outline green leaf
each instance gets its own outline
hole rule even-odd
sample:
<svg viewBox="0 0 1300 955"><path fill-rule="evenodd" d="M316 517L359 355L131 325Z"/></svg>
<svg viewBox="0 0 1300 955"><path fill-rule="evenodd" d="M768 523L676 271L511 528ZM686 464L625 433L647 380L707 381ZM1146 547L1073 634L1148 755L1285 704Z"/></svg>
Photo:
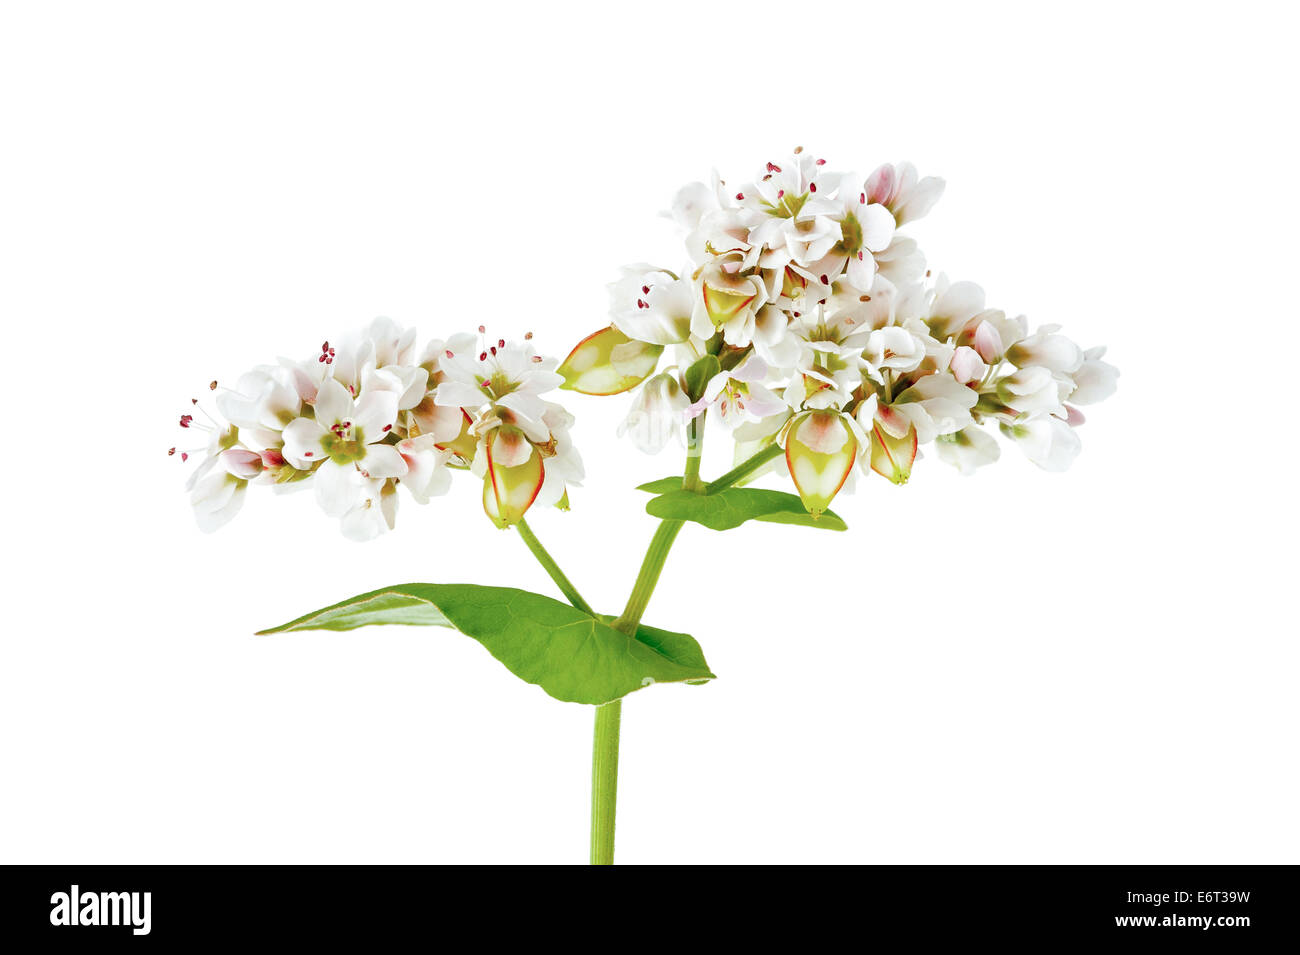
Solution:
<svg viewBox="0 0 1300 955"><path fill-rule="evenodd" d="M706 354L691 365L684 374L683 379L688 397L694 402L699 400L702 396L708 383L713 377L721 372L721 365L719 359L714 354Z"/></svg>
<svg viewBox="0 0 1300 955"><path fill-rule="evenodd" d="M611 627L608 623L551 598L519 589L458 584L444 585L415 583L388 587L345 600L260 633L275 633L303 630L349 630L375 624L431 625L451 627L481 642L493 656L524 681L538 685L550 695L563 701L592 704L608 703L654 682L702 682L713 679L699 644L689 635L642 626L634 639Z"/></svg>
<svg viewBox="0 0 1300 955"><path fill-rule="evenodd" d="M714 530L726 530L739 526L751 519L841 531L848 528L841 518L832 511L825 511L818 519L809 514L798 496L774 490L733 487L706 495L680 490L669 491L650 500L646 506L647 513L662 519L692 520Z"/></svg>

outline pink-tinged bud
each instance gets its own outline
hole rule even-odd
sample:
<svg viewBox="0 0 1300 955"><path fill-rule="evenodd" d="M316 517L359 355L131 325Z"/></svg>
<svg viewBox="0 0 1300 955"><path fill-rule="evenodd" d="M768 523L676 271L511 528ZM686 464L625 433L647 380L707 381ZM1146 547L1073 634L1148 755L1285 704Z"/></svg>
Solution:
<svg viewBox="0 0 1300 955"><path fill-rule="evenodd" d="M989 364L995 364L1003 359L1004 347L1002 338L996 327L990 321L984 320L976 327L973 338L973 347L982 360Z"/></svg>
<svg viewBox="0 0 1300 955"><path fill-rule="evenodd" d="M815 517L824 512L846 481L857 455L857 439L838 411L816 410L803 413L790 423L786 439L786 460L790 473L806 509Z"/></svg>
<svg viewBox="0 0 1300 955"><path fill-rule="evenodd" d="M638 385L654 372L663 349L663 345L655 345L631 339L617 328L610 326L584 338L573 350L556 371L566 380L562 388L590 395L610 395L622 393Z"/></svg>
<svg viewBox="0 0 1300 955"><path fill-rule="evenodd" d="M956 348L950 361L949 368L956 381L963 384L982 380L987 370L987 366L977 351L970 347L963 345Z"/></svg>
<svg viewBox="0 0 1300 955"><path fill-rule="evenodd" d="M484 508L487 515L500 529L520 521L537 496L544 481L544 468L541 455L528 442L522 431L512 426L504 426L486 441L488 465L484 481ZM503 453L508 461L524 457L523 463L511 466L500 463L497 453ZM527 448L526 458L521 450L525 444Z"/></svg>
<svg viewBox="0 0 1300 955"><path fill-rule="evenodd" d="M915 427L910 428L905 436L901 438L893 437L877 423L872 426L871 437L871 469L897 485L905 484L908 479L917 454L918 438Z"/></svg>
<svg viewBox="0 0 1300 955"><path fill-rule="evenodd" d="M262 456L255 452L240 448L224 450L219 457L220 462L227 472L237 478L244 480L250 480L257 477L262 473L263 467Z"/></svg>

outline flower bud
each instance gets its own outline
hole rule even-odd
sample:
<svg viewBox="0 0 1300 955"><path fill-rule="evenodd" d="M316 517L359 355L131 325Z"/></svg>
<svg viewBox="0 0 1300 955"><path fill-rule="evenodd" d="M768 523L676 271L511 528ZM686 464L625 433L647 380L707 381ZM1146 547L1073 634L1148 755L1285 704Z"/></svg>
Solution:
<svg viewBox="0 0 1300 955"><path fill-rule="evenodd" d="M499 528L504 528L519 521L537 497L544 480L544 468L541 455L518 427L506 425L499 428L485 440L487 467L484 482L484 508L487 515Z"/></svg>
<svg viewBox="0 0 1300 955"><path fill-rule="evenodd" d="M803 413L790 423L786 439L786 462L805 508L815 517L823 513L848 478L857 455L858 441L839 411L815 410Z"/></svg>
<svg viewBox="0 0 1300 955"><path fill-rule="evenodd" d="M653 372L664 347L631 339L617 328L610 326L584 338L573 350L556 371L566 380L561 387L585 394L606 396L624 392L638 385Z"/></svg>
<svg viewBox="0 0 1300 955"><path fill-rule="evenodd" d="M872 470L894 483L900 485L906 483L917 454L918 442L916 427L911 427L904 437L896 437L883 429L878 422L872 426L870 462Z"/></svg>

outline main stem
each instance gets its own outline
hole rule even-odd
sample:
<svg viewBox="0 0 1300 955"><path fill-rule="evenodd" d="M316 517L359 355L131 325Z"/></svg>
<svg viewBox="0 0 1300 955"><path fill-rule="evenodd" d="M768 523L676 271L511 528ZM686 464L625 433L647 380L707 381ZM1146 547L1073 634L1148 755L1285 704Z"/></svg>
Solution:
<svg viewBox="0 0 1300 955"><path fill-rule="evenodd" d="M593 748L590 860L593 865L612 865L614 860L618 762L621 721L621 700L596 706ZM654 534L623 612L610 626L634 638L674 542L684 523L680 520L662 520ZM700 478L704 417L703 413L688 424L687 456L683 478L683 489L704 493L722 490L747 477L782 451L775 445L765 448L715 481L705 485ZM585 612L597 616L524 521L520 520L516 525L522 539L572 605Z"/></svg>
<svg viewBox="0 0 1300 955"><path fill-rule="evenodd" d="M591 865L613 865L614 856L619 738L621 725L621 700L596 707L592 770ZM653 536L623 613L611 625L630 637L634 637L676 537L685 523L680 520L662 520ZM687 456L683 479L683 489L700 491L704 489L700 478L704 417L702 413L690 422L687 429Z"/></svg>

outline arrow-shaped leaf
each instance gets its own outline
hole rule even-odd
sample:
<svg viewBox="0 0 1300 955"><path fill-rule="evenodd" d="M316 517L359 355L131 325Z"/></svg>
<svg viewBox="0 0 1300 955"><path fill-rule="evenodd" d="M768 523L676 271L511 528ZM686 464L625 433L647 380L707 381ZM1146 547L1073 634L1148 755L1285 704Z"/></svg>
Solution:
<svg viewBox="0 0 1300 955"><path fill-rule="evenodd" d="M517 677L542 687L549 695L564 701L592 704L608 703L655 682L702 682L713 679L700 646L690 635L641 626L634 640L597 618L551 598L519 589L470 585L444 585L415 583L388 587L345 600L260 633L275 633L303 630L348 630L375 624L430 625L451 627L479 641Z"/></svg>

